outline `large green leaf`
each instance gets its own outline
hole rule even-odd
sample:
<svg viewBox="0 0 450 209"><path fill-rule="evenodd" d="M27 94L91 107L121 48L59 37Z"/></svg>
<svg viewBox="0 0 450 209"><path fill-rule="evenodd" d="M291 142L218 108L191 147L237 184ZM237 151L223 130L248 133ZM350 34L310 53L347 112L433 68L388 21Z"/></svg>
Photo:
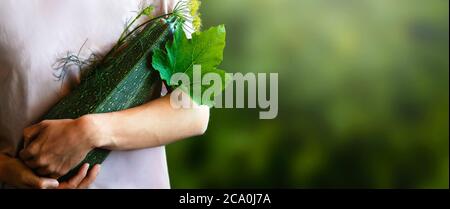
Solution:
<svg viewBox="0 0 450 209"><path fill-rule="evenodd" d="M165 50L156 50L153 56L152 65L159 72L162 79L165 80L170 87L183 87L180 89L187 89L177 83L171 83L171 76L177 73L184 73L190 78L189 94L197 103L201 104L212 105L206 101L201 101L201 98L193 97L192 90L200 84L194 82L193 77L194 65L201 65L201 74L202 76L208 73L215 73L220 76L222 84L222 89L224 89L227 82L225 71L217 69L223 59L223 52L225 45L226 31L223 25L211 28L203 32L197 32L193 34L191 39L187 38L183 29L180 24L174 32L173 41L166 43ZM202 95L209 85L202 85L200 87Z"/></svg>

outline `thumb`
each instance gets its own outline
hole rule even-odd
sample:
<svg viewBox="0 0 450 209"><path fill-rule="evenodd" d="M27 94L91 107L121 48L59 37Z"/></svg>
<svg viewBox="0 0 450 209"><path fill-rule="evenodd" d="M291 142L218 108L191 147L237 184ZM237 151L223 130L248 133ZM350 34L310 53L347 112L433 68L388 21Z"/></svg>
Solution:
<svg viewBox="0 0 450 209"><path fill-rule="evenodd" d="M59 182L55 179L42 177L39 177L33 174L30 175L29 174L27 180L29 187L37 189L53 189L58 187L59 186Z"/></svg>
<svg viewBox="0 0 450 209"><path fill-rule="evenodd" d="M47 178L39 177L40 181L39 188L42 189L55 189L59 186L59 182L55 179Z"/></svg>

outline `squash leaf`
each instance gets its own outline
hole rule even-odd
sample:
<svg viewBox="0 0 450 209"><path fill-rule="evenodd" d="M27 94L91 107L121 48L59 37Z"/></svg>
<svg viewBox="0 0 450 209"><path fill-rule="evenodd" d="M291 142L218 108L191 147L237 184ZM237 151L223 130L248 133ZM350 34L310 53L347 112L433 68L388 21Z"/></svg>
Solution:
<svg viewBox="0 0 450 209"><path fill-rule="evenodd" d="M202 76L208 73L215 73L220 76L222 89L224 89L228 80L224 71L217 68L221 63L223 59L223 53L225 45L226 32L225 27L221 25L214 27L202 32L196 32L192 35L192 39L188 39L181 24L175 29L173 40L166 43L164 49L156 49L152 58L152 64L153 68L159 71L161 77L171 88L181 87L181 89L190 89L188 93L196 103L212 106L213 104L207 101L202 101L201 97L195 96L193 94L193 88L201 88L201 94L212 85L205 85L194 81L193 77L194 67L200 65L201 67L201 74ZM181 86L185 84L171 83L171 76L177 73L185 73L190 79L190 86Z"/></svg>

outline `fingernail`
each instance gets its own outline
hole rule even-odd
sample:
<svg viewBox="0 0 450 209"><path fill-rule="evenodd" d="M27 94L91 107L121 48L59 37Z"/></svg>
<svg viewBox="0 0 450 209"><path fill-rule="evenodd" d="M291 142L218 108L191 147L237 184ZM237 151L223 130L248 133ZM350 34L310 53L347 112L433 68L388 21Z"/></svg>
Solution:
<svg viewBox="0 0 450 209"><path fill-rule="evenodd" d="M50 189L57 188L59 186L59 182L57 180L53 179L47 179L49 180L44 180L44 189Z"/></svg>
<svg viewBox="0 0 450 209"><path fill-rule="evenodd" d="M84 166L83 170L85 170L83 171L87 173L90 167L90 164L89 163L85 163Z"/></svg>

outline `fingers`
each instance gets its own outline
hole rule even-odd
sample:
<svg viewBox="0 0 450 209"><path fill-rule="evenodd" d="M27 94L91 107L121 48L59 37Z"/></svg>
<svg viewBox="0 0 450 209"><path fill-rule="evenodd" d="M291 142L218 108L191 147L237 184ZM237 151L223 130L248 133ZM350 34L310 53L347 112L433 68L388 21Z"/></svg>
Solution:
<svg viewBox="0 0 450 209"><path fill-rule="evenodd" d="M47 176L51 174L51 171L46 167L42 167L36 170L36 172L37 174L43 176ZM53 176L52 177L53 179Z"/></svg>
<svg viewBox="0 0 450 209"><path fill-rule="evenodd" d="M55 171L56 170L54 166L50 165L45 165L47 166L39 167L36 169L35 170L36 173L41 176L44 176L56 179L63 175L64 175L64 173Z"/></svg>
<svg viewBox="0 0 450 209"><path fill-rule="evenodd" d="M59 182L55 179L50 178L46 178L40 177L39 180L40 178L39 188L42 189L55 189L59 186Z"/></svg>
<svg viewBox="0 0 450 209"><path fill-rule="evenodd" d="M55 165L47 163L49 162L46 158L37 156L39 157L33 158L29 160L23 161L25 165L32 169L40 176L45 176L53 178L57 178L65 174L68 171L65 169L55 169L57 168Z"/></svg>
<svg viewBox="0 0 450 209"><path fill-rule="evenodd" d="M95 165L90 171L89 168L89 164L84 164L80 169L77 175L75 176L67 182L64 182L60 184L59 189L84 189L88 188L88 186L94 182L96 178L99 173L101 168L99 164Z"/></svg>
<svg viewBox="0 0 450 209"><path fill-rule="evenodd" d="M58 187L59 186L59 182L55 179L40 177L33 175L35 174L30 173L26 176L24 177L24 181L26 185L30 188L41 189L54 189Z"/></svg>
<svg viewBox="0 0 450 209"><path fill-rule="evenodd" d="M27 161L31 160L38 151L40 145L33 143L26 148L20 151L19 155L22 160Z"/></svg>
<svg viewBox="0 0 450 209"><path fill-rule="evenodd" d="M84 189L88 188L88 186L94 182L96 178L99 173L101 168L100 164L97 164L90 170L88 174L79 185L78 188L80 189Z"/></svg>
<svg viewBox="0 0 450 209"><path fill-rule="evenodd" d="M24 160L25 164L29 167L35 169L43 167L46 167L47 163L47 159L46 161L45 159L41 157L36 157L38 158L31 158L28 160Z"/></svg>
<svg viewBox="0 0 450 209"><path fill-rule="evenodd" d="M23 133L24 143L24 148L25 148L30 144L32 140L34 140L39 133L42 127L42 123L38 123L24 129Z"/></svg>
<svg viewBox="0 0 450 209"><path fill-rule="evenodd" d="M34 153L35 155L39 148L39 146L34 143L31 143L36 139L37 139L42 130L46 125L49 122L44 120L44 121L28 127L24 129L23 133L24 141L24 148L20 151L19 155L22 160L28 160L32 158Z"/></svg>
<svg viewBox="0 0 450 209"><path fill-rule="evenodd" d="M78 187L83 180L86 176L88 172L89 168L89 164L87 163L85 163L80 169L77 174L68 181L65 184L66 187L63 188L70 189L74 189L78 188Z"/></svg>

